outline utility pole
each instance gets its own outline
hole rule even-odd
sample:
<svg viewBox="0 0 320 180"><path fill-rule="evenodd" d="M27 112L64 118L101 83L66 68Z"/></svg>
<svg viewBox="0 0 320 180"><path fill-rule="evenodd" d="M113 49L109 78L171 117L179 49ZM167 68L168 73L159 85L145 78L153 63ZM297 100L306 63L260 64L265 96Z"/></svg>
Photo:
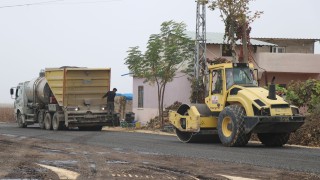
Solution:
<svg viewBox="0 0 320 180"><path fill-rule="evenodd" d="M208 69L207 65L206 52L206 5L208 2L208 0L196 0L197 4L196 25L196 34L195 41L196 39L195 52L196 50L194 61L194 74L197 81L197 86L199 86L200 78L201 76L203 79L203 85L205 86L204 97L207 95L207 84L208 78L206 74L207 74ZM196 98L196 103L198 103L198 98ZM200 87L197 87L197 91L198 89Z"/></svg>

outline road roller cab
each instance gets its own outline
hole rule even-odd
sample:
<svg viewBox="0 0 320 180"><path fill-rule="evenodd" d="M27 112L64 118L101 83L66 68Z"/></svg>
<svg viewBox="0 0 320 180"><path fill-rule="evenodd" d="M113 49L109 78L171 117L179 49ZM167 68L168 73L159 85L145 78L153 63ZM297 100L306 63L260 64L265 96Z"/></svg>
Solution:
<svg viewBox="0 0 320 180"><path fill-rule="evenodd" d="M178 138L183 142L206 141L219 142L220 140L224 146L243 146L247 144L252 133L256 133L261 142L267 146L282 146L289 140L290 133L298 129L304 122L304 117L300 115L298 108L289 104L281 97L276 95L274 83L272 82L269 90L258 86L256 78L257 74L252 64L244 63L223 63L208 66L209 72L208 94L205 100L205 104L182 104L177 111L170 111L169 118L171 124L175 127Z"/></svg>

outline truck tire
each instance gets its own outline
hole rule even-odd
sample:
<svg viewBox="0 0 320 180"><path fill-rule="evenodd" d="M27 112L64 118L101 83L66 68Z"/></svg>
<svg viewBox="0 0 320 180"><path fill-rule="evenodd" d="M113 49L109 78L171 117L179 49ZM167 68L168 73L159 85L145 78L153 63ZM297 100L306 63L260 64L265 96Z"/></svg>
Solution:
<svg viewBox="0 0 320 180"><path fill-rule="evenodd" d="M287 143L288 139L289 141L290 133L257 133L258 137L262 144L266 145L264 146L275 147L280 147Z"/></svg>
<svg viewBox="0 0 320 180"><path fill-rule="evenodd" d="M93 131L101 131L103 126L95 126L90 129Z"/></svg>
<svg viewBox="0 0 320 180"><path fill-rule="evenodd" d="M245 125L244 121L245 111L243 107L239 105L232 105L225 107L223 111L220 112L218 120L218 134L221 141L224 146L232 147L233 146L245 146L248 142L250 138L250 134L245 134Z"/></svg>
<svg viewBox="0 0 320 180"><path fill-rule="evenodd" d="M59 121L58 113L56 113L53 115L52 122L52 127L54 131L61 130L63 129L63 122Z"/></svg>
<svg viewBox="0 0 320 180"><path fill-rule="evenodd" d="M52 128L52 117L50 113L46 113L44 120L45 128L47 130L51 130Z"/></svg>
<svg viewBox="0 0 320 180"><path fill-rule="evenodd" d="M38 114L38 121L40 129L45 129L44 118L44 112L40 111Z"/></svg>
<svg viewBox="0 0 320 180"><path fill-rule="evenodd" d="M23 122L23 119L21 118L23 118L21 114L22 113L18 113L17 115L17 119L18 127L21 128L26 128L27 126L27 124Z"/></svg>

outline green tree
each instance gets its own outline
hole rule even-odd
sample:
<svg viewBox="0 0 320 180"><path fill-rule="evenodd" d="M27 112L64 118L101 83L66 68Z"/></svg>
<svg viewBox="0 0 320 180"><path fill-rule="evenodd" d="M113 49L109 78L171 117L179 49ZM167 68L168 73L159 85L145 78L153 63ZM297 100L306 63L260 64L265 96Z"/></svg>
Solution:
<svg viewBox="0 0 320 180"><path fill-rule="evenodd" d="M209 9L213 10L218 9L220 12L220 16L225 24L225 33L224 40L225 38L229 44L230 42L232 52L233 62L239 62L236 58L236 41L241 39L243 46L243 61L248 63L249 55L248 48L250 37L250 33L251 29L250 24L264 12L260 11L257 11L253 13L249 10L249 5L250 1L255 1L253 0L216 0L210 3Z"/></svg>
<svg viewBox="0 0 320 180"><path fill-rule="evenodd" d="M148 82L157 86L158 103L159 119L160 117L161 126L163 126L163 105L164 95L167 83L172 81L176 73L179 69L184 63L186 61L192 60L194 48L193 50L193 41L190 40L184 32L186 31L186 25L183 23L179 23L172 21L165 21L161 25L160 33L151 35L147 44L147 49L144 54L140 51L138 46L134 47L130 47L128 51L128 55L125 60L125 64L128 65L129 70L133 73L135 77L141 78L145 79L145 82Z"/></svg>

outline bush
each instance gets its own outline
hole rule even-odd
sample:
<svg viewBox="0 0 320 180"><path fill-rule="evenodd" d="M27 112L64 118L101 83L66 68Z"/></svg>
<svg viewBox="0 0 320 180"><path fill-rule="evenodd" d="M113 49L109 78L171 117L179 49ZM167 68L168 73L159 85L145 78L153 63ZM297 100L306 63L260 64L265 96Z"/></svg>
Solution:
<svg viewBox="0 0 320 180"><path fill-rule="evenodd" d="M288 84L288 87L286 95L286 99L292 104L299 106L299 107L306 106L308 107L308 111L312 113L313 112L318 110L315 110L320 108L316 108L320 102L320 80L310 79L304 82L300 81L293 81Z"/></svg>

